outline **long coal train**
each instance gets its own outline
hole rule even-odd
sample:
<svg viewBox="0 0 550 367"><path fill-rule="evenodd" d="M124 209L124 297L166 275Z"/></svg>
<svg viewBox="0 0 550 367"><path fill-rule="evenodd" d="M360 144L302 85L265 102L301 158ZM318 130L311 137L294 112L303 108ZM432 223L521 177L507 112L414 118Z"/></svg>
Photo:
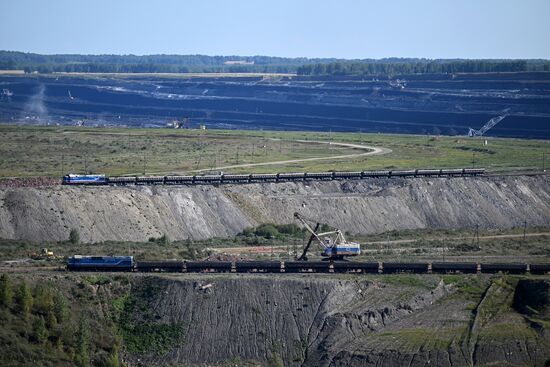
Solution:
<svg viewBox="0 0 550 367"><path fill-rule="evenodd" d="M216 184L228 184L274 182L313 181L355 179L406 177L468 177L482 175L486 172L484 168L462 168L460 169L430 169L396 170L363 171L321 172L281 173L257 174L231 174L164 176L131 176L109 177L102 175L82 175L70 174L63 177L62 183L66 185L169 185L193 185Z"/></svg>
<svg viewBox="0 0 550 367"><path fill-rule="evenodd" d="M137 261L131 256L112 257L108 256L84 256L74 255L67 260L67 269L73 271L112 271L145 272L196 273L343 273L366 274L384 274L407 273L428 274L432 273L447 274L457 273L482 274L506 273L513 274L550 274L550 264L494 263L427 262L386 262L322 261L193 261L173 260L151 261Z"/></svg>

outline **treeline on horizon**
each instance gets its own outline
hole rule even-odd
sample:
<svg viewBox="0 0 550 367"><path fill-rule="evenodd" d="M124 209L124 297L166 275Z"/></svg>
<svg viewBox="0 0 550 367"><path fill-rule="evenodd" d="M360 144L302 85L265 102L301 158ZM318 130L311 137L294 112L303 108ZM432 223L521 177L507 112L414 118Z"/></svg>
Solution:
<svg viewBox="0 0 550 367"><path fill-rule="evenodd" d="M304 65L297 68L296 73L299 75L330 75L334 76L341 75L352 75L356 76L365 75L393 75L416 74L441 74L464 73L512 72L543 71L550 71L550 61L526 60L434 60L432 61L402 62L386 63L379 63L367 62L363 63L351 62L345 63L339 62L322 64L322 63Z"/></svg>
<svg viewBox="0 0 550 367"><path fill-rule="evenodd" d="M104 73L205 73L227 72L236 73L294 73L305 76L374 75L424 74L453 73L550 71L550 61L537 59L521 60L495 60L441 59L395 58L352 60L329 58L310 59L306 58L292 58L261 56L244 57L240 56L173 55L85 55L71 54L45 55L12 51L0 51L0 70L23 70L27 73L37 72L41 73L64 72ZM245 62L248 64L234 64L234 62Z"/></svg>

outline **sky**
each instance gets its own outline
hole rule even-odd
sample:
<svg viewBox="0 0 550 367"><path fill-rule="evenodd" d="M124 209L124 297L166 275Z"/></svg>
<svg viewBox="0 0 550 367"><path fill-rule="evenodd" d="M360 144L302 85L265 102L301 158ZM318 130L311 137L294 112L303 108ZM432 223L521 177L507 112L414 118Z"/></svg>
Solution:
<svg viewBox="0 0 550 367"><path fill-rule="evenodd" d="M550 58L550 0L270 0L84 0L0 0L0 49L48 54L65 53L96 54L185 54L304 57L369 58L400 57L449 58Z"/></svg>

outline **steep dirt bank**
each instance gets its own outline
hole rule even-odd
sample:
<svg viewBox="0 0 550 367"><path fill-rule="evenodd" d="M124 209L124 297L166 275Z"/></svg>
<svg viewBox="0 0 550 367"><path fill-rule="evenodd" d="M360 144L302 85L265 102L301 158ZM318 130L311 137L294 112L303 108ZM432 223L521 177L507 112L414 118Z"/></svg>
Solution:
<svg viewBox="0 0 550 367"><path fill-rule="evenodd" d="M79 229L83 241L120 240L142 240L165 233L172 239L198 239L233 235L248 227L264 222L291 223L293 212L298 211L307 217L315 218L353 233L371 233L394 229L435 228L470 228L478 224L483 228L505 228L523 225L524 221L529 225L550 225L550 176L504 176L500 177L454 178L383 179L296 183L273 183L237 185L179 187L80 187L8 188L0 189L0 237L14 239L47 240L66 240L71 228Z"/></svg>
<svg viewBox="0 0 550 367"><path fill-rule="evenodd" d="M544 366L550 358L549 311L550 282L547 278L475 275L317 275L290 275L183 274L161 275L90 273L60 273L36 269L32 272L10 270L9 276L16 285L25 280L35 290L45 286L59 291L71 306L71 312L62 325L69 332L60 334L55 324L48 326L49 340L42 345L33 340L34 330L28 334L17 307L1 310L5 326L0 334L0 345L6 353L0 353L0 365L74 365L77 340L70 331L80 329L81 319L89 320L90 333L89 356L93 365L112 365L104 361L119 358L129 366L324 366L456 366L517 365ZM42 308L38 307L33 318L39 317Z"/></svg>
<svg viewBox="0 0 550 367"><path fill-rule="evenodd" d="M131 321L137 325L155 320L153 325L177 325L182 328L180 338L162 355L147 352L126 355L134 363L139 358L144 365L201 364L216 365L231 362L237 364L254 361L261 365L308 366L404 366L419 365L456 366L492 364L543 365L550 356L550 342L543 321L535 324L524 314L513 308L513 297L517 280L469 276L447 278L403 275L401 276L337 279L326 277L199 277L178 279L142 278L134 283L133 294L140 295L140 302L125 310L136 315ZM212 292L204 293L198 285L212 283ZM549 286L546 280L530 280L540 286ZM155 310L144 317L137 309ZM550 300L545 292L543 303L547 309Z"/></svg>

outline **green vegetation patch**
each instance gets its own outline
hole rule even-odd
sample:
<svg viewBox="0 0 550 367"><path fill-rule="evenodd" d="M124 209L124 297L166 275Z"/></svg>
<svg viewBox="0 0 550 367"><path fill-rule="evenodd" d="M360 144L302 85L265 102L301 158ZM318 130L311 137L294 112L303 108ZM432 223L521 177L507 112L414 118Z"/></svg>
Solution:
<svg viewBox="0 0 550 367"><path fill-rule="evenodd" d="M445 284L452 284L456 289L458 295L466 298L473 301L479 301L485 292L488 286L486 278L475 275L443 275L442 278Z"/></svg>
<svg viewBox="0 0 550 367"><path fill-rule="evenodd" d="M152 300L158 296L162 288L156 285L152 279L146 279L134 292L128 295L115 299L112 304L113 308L118 314L118 327L126 349L131 352L143 354L154 354L161 355L165 353L182 339L183 333L183 326L180 324L167 324L156 322L161 317L155 314L150 304Z"/></svg>
<svg viewBox="0 0 550 367"><path fill-rule="evenodd" d="M433 287L433 282L430 278L425 275L399 274L391 274L380 277L380 281L384 283L389 284L401 286L413 287L422 288L428 289Z"/></svg>
<svg viewBox="0 0 550 367"><path fill-rule="evenodd" d="M515 340L536 339L538 338L536 331L525 323L521 323L499 323L486 326L480 332L480 338L497 343L501 343L505 341Z"/></svg>
<svg viewBox="0 0 550 367"><path fill-rule="evenodd" d="M92 285L105 285L110 283L111 282L111 278L109 276L101 274L97 274L99 275L94 275L86 276L83 280Z"/></svg>
<svg viewBox="0 0 550 367"><path fill-rule="evenodd" d="M149 322L143 322L127 327L122 327L122 335L124 343L127 349L132 352L143 353L151 353L162 354L168 351L170 347L176 344L180 339L183 331L181 325L174 325L160 324Z"/></svg>
<svg viewBox="0 0 550 367"><path fill-rule="evenodd" d="M506 312L511 311L515 288L515 284L517 283L517 279L508 277L500 277L492 280L491 286L485 294L483 301L478 308L477 314L481 322L481 326L483 326L499 316Z"/></svg>
<svg viewBox="0 0 550 367"><path fill-rule="evenodd" d="M89 292L91 288L87 281L75 286L71 284L72 280L58 278L55 282L38 277L25 275L16 277L6 274L0 274L0 350L0 366L7 366L107 366L112 367L119 366L118 341L114 327L104 316L100 304L105 293L99 291L92 297L81 297L85 292Z"/></svg>
<svg viewBox="0 0 550 367"><path fill-rule="evenodd" d="M422 347L426 349L434 350L448 349L454 339L454 335L459 335L464 331L461 329L437 330L426 328L408 328L399 330L377 334L377 338L381 339L388 342L395 343L394 346L400 345L411 350L417 350Z"/></svg>

